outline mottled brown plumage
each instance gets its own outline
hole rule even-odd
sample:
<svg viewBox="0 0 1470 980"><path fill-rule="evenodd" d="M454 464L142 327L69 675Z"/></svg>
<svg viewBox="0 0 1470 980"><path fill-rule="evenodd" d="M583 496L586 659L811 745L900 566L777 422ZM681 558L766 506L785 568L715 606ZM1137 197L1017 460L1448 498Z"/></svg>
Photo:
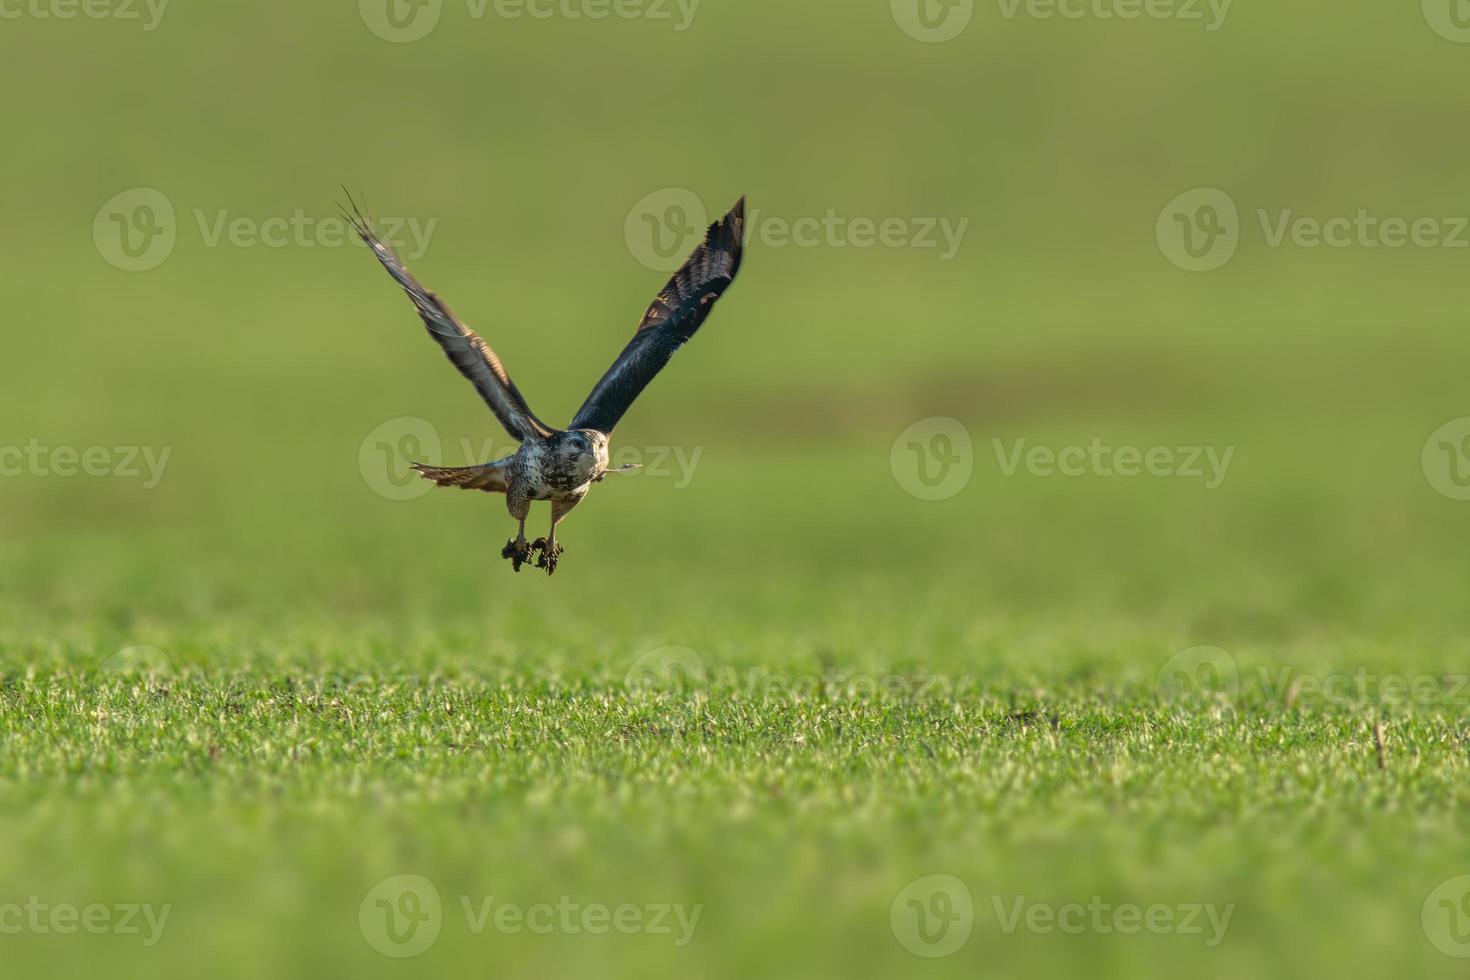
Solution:
<svg viewBox="0 0 1470 980"><path fill-rule="evenodd" d="M563 549L556 540L557 525L608 472L608 438L619 420L679 347L692 337L739 272L743 251L744 197L708 231L705 239L663 289L641 319L632 339L596 385L567 430L552 428L536 417L489 345L410 275L394 251L376 237L370 222L350 199L351 211L345 212L361 238L411 299L430 334L462 374L471 381L509 434L522 443L514 455L476 466L449 468L415 465L420 474L440 486L505 493L510 514L518 521L518 534L501 552L517 570L539 550L538 565L553 574ZM549 538L527 543L524 527L532 501L549 501L553 507Z"/></svg>

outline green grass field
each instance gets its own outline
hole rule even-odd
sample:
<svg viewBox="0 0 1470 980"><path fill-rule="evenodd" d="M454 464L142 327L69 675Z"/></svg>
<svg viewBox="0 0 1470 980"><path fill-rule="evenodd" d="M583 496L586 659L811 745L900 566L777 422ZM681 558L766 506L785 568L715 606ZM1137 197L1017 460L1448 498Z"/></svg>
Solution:
<svg viewBox="0 0 1470 980"><path fill-rule="evenodd" d="M1051 17L1028 5L976 4L968 28L938 44L904 4L755 0L636 6L643 16L532 16L445 0L430 31L406 4L218 4L68 18L41 0L0 18L9 146L1 162L7 252L0 402L0 955L4 976L748 976L1455 977L1470 954L1470 558L1470 389L1463 79L1470 50L1439 6L1232 5L1224 19ZM562 424L626 339L686 226L749 193L755 226L741 279L614 436L646 471L601 484L561 528L567 554L557 576L511 572L498 551L513 529L499 497L413 490L403 457L458 464L508 443L373 261L332 225L343 182L404 229L413 269L493 344L539 414ZM1208 248L1210 188L1233 256Z"/></svg>

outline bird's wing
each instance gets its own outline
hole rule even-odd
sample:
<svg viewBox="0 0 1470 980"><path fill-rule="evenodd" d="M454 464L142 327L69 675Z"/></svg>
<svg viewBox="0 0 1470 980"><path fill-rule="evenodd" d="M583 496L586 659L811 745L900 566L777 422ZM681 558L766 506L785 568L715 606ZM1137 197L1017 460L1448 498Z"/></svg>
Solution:
<svg viewBox="0 0 1470 980"><path fill-rule="evenodd" d="M371 223L353 203L351 212L344 214L387 271L412 300L429 333L460 372L471 381L509 434L518 439L545 438L554 431L536 417L488 344L458 319L436 295L423 287L408 271L391 247L377 238Z"/></svg>
<svg viewBox="0 0 1470 980"><path fill-rule="evenodd" d="M694 335L717 301L734 280L742 260L745 200L743 196L723 219L710 226L705 239L654 300L640 322L633 338L593 389L569 428L585 428L609 433L648 384L669 361L676 350Z"/></svg>

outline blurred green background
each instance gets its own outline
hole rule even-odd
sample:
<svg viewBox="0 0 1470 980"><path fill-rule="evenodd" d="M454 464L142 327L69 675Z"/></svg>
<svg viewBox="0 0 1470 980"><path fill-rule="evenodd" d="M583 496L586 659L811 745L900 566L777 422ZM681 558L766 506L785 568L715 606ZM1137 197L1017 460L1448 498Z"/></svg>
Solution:
<svg viewBox="0 0 1470 980"><path fill-rule="evenodd" d="M0 349L0 571L0 903L170 903L162 939L0 929L0 955L20 975L194 976L518 974L999 976L1084 970L1096 976L1460 974L1421 912L1439 885L1467 872L1465 699L1448 680L1467 668L1470 421L1464 91L1470 48L1453 4L1180 4L1125 19L1126 0L1040 5L745 0L407 4L399 0L83 6L31 0L0 6L7 151L0 158L8 325ZM509 572L497 553L512 529L499 497L413 492L400 457L426 451L452 466L505 435L427 339L405 300L335 218L343 184L426 236L397 235L414 271L493 345L540 416L564 425L664 280L657 249L748 193L753 227L742 278L615 433L653 471L600 485L561 529L568 556L555 578ZM474 933L458 902L702 904L695 938ZM1234 904L1228 936L1005 933L991 902L1083 903ZM1023 445L1233 450L1223 479L1008 469ZM377 883L406 873L430 879L445 901L439 940L414 959L380 955L357 918ZM932 873L958 877L974 897L974 936L951 956L917 956L899 937L905 886ZM943 678L946 692L870 702L751 693L747 680L832 673ZM1314 679L1350 673L1439 679L1429 697L1298 704L1253 682L1285 672ZM1162 699L1155 682L1178 651L1219 646L1242 678L1237 698ZM651 693L629 688L626 672L675 646L724 679ZM1340 248L1276 228L1364 215ZM114 654L142 646L162 651L166 678L111 670ZM55 473L92 447L106 448L105 475ZM165 463L157 481L123 472L135 449ZM952 251L915 240L931 227L964 228ZM796 244L786 231L829 214L841 221ZM1423 232L1397 248L1381 234L1388 218ZM1387 725L1386 769L1375 761L1374 723ZM895 228L886 245L852 225Z"/></svg>

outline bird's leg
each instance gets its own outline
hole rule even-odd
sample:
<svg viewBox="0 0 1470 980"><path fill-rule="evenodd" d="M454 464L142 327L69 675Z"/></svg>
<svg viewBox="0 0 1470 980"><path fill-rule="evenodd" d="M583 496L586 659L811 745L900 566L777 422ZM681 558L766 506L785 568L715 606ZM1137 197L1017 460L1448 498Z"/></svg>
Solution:
<svg viewBox="0 0 1470 980"><path fill-rule="evenodd" d="M502 552L502 557L512 562L514 571L518 572L522 564L529 562L534 548L525 538L525 517L520 517L518 521L518 533L514 540L508 541Z"/></svg>
<svg viewBox="0 0 1470 980"><path fill-rule="evenodd" d="M554 574L560 557L565 549L556 542L556 527L576 503L580 500L565 504L554 500L552 507L551 528L547 539L538 539L534 546L540 548L542 553L536 565L547 570L548 575Z"/></svg>

